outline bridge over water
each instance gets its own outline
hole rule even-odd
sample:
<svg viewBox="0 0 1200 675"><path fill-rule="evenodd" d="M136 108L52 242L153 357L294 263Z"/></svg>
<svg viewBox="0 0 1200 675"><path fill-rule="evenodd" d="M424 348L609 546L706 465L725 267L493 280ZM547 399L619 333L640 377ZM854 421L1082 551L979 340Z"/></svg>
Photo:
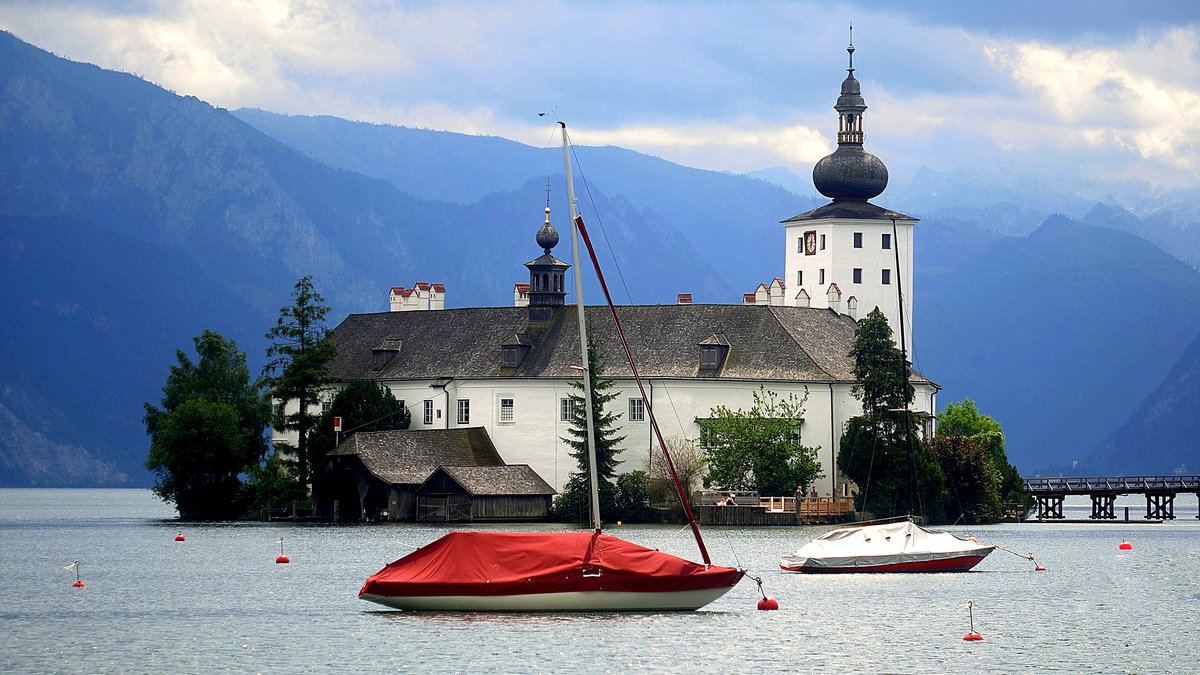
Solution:
<svg viewBox="0 0 1200 675"><path fill-rule="evenodd" d="M1116 520L1114 502L1119 495L1140 494L1146 497L1146 519L1163 520L1175 520L1174 502L1176 495L1194 493L1200 498L1200 475L1172 475L1166 476L1067 477L1024 478L1024 491L1034 497L1036 505L1036 520L1054 520L1063 519L1063 499L1069 495L1087 495L1091 497L1092 506L1091 520Z"/></svg>

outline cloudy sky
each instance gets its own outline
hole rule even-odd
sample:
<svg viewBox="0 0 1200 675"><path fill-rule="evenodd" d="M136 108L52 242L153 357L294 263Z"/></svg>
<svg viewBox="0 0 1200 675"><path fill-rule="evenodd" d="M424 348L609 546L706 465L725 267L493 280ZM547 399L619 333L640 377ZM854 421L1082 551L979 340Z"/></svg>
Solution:
<svg viewBox="0 0 1200 675"><path fill-rule="evenodd" d="M782 166L806 176L816 160L833 150L836 119L832 106L846 67L847 26L854 22L855 65L869 109L865 119L868 149L886 160L896 186L921 166L943 171L982 166L1092 184L1135 181L1161 190L1200 186L1200 1L1129 2L1091 1L877 3L873 2L659 2L292 0L0 0L0 27L61 56L133 73L181 94L192 94L223 108L253 107L292 114L328 114L350 119L506 137L536 146L553 145L552 126L535 114L549 109L571 126L576 143L619 145L696 167L739 172Z"/></svg>

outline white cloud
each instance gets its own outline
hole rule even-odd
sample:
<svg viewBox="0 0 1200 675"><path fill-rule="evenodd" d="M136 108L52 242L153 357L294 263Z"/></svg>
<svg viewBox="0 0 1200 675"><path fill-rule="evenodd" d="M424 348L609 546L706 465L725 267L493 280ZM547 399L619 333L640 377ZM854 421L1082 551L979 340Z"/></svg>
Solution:
<svg viewBox="0 0 1200 675"><path fill-rule="evenodd" d="M1031 100L1042 108L1041 123L1053 123L1058 136L1055 146L1072 147L1081 143L1095 147L1124 149L1150 160L1187 172L1193 181L1200 176L1200 80L1196 75L1196 56L1200 32L1194 28L1172 30L1155 38L1147 37L1121 48L1069 48L1030 42L988 45L987 52L992 61L1026 88ZM1029 128L1029 120L1020 126Z"/></svg>
<svg viewBox="0 0 1200 675"><path fill-rule="evenodd" d="M125 9L82 1L0 0L0 24L30 42L77 60L138 74L165 87L230 108L248 106L294 114L331 114L350 119L506 137L537 146L547 145L546 127L533 114L557 104L579 143L620 145L704 169L744 171L783 164L801 175L832 149L837 120L831 108L844 68L845 24L855 18L858 74L868 103L867 142L900 180L921 165L948 171L965 162L1007 164L1059 172L1067 164L1115 178L1138 176L1194 184L1200 180L1200 29L1195 23L1168 30L1153 29L1133 39L1091 35L1049 43L1026 39L1007 40L972 29L907 16L904 10L786 2L761 3L754 12L721 3L582 3L555 1L396 3L374 0L143 0Z"/></svg>

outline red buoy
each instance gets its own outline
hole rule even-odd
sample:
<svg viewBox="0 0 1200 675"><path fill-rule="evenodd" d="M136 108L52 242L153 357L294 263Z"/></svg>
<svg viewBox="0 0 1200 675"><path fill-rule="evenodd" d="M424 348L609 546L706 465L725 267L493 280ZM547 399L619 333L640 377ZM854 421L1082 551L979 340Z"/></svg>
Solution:
<svg viewBox="0 0 1200 675"><path fill-rule="evenodd" d="M185 536L181 533L180 533L175 536L175 541L180 542L185 541Z"/></svg>
<svg viewBox="0 0 1200 675"><path fill-rule="evenodd" d="M963 641L981 641L983 638L981 634L972 630L963 636Z"/></svg>
<svg viewBox="0 0 1200 675"><path fill-rule="evenodd" d="M1122 540L1117 549L1124 551L1133 549L1132 544L1126 540Z"/></svg>
<svg viewBox="0 0 1200 675"><path fill-rule="evenodd" d="M287 555L279 554L275 560L276 563L281 564L291 562Z"/></svg>
<svg viewBox="0 0 1200 675"><path fill-rule="evenodd" d="M1035 571L1046 571L1046 567L1042 566L1039 565L1035 567Z"/></svg>
<svg viewBox="0 0 1200 675"><path fill-rule="evenodd" d="M85 587L85 583L81 580L78 580L72 584L72 587L76 587L80 588Z"/></svg>
<svg viewBox="0 0 1200 675"><path fill-rule="evenodd" d="M765 596L758 601L757 606L757 610L778 610L779 606L778 601L774 598Z"/></svg>

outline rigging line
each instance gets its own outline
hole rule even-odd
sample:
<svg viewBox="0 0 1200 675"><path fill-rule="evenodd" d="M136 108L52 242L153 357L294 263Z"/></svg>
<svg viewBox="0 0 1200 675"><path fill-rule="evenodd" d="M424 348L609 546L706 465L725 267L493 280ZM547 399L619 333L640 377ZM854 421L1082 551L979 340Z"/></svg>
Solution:
<svg viewBox="0 0 1200 675"><path fill-rule="evenodd" d="M586 247L610 313L613 319L617 335L623 348L634 379L645 405L650 425L653 430L674 483L702 558L705 565L711 565L711 560L702 538L692 509L683 488L670 453L667 448L649 401L619 317L582 217L576 214L575 224L579 234Z"/></svg>
<svg viewBox="0 0 1200 675"><path fill-rule="evenodd" d="M590 182L585 175L573 143L569 143L570 150L574 158L575 166L584 186L597 221L599 225L612 261L625 292L628 304L633 304L632 296L627 285L620 265L615 256L615 250L612 246L601 216L590 190Z"/></svg>

